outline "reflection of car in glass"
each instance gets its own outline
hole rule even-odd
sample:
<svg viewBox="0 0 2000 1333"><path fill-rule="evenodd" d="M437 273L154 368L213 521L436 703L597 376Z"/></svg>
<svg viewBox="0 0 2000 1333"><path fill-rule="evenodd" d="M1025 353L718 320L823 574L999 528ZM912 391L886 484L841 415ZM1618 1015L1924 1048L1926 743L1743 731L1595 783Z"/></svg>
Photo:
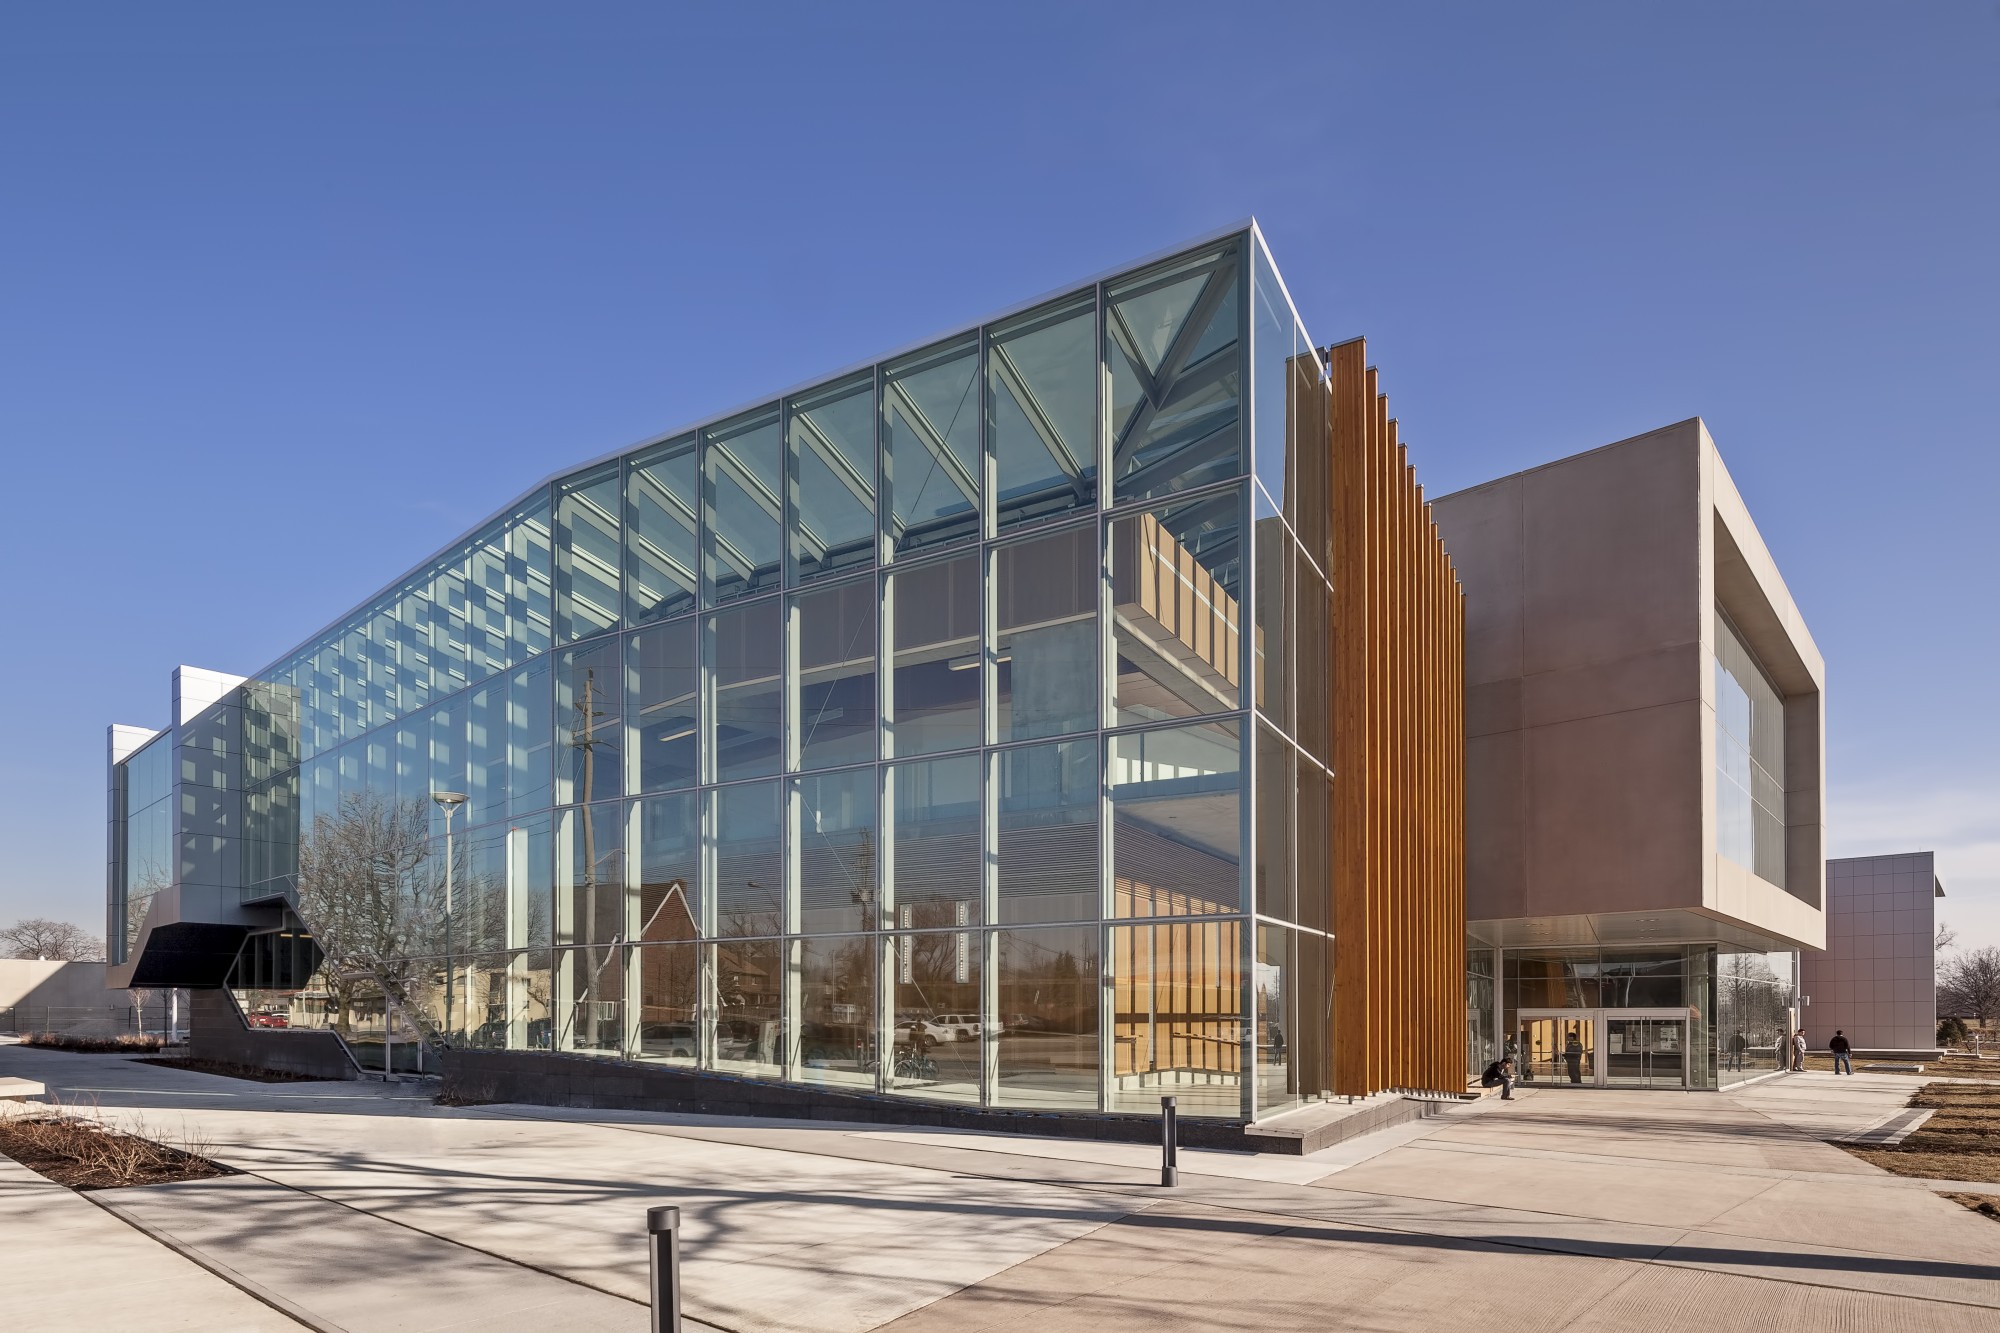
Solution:
<svg viewBox="0 0 2000 1333"><path fill-rule="evenodd" d="M982 1034L982 1024L977 1013L945 1013L911 1021L905 1028L911 1040L923 1039L921 1044L974 1041ZM996 1020L991 1026L996 1036L1005 1030L1005 1025Z"/></svg>
<svg viewBox="0 0 2000 1333"><path fill-rule="evenodd" d="M802 1025L799 1057L806 1065L816 1067L832 1063L860 1063L869 1049L873 1032L859 1023L844 1022L826 1023L809 1022ZM834 1006L835 1010L846 1008L858 1014L856 1006Z"/></svg>
<svg viewBox="0 0 2000 1333"><path fill-rule="evenodd" d="M277 1029L285 1029L289 1027L289 1018L281 1013L260 1011L246 1015L247 1023L253 1027Z"/></svg>
<svg viewBox="0 0 2000 1333"><path fill-rule="evenodd" d="M679 1059L694 1059L697 1049L697 1037L694 1027L686 1022L642 1023L639 1034L641 1050L644 1054Z"/></svg>
<svg viewBox="0 0 2000 1333"><path fill-rule="evenodd" d="M778 1058L781 1024L775 1020L756 1020L733 1018L718 1020L716 1027L716 1054L719 1059L758 1062L775 1062Z"/></svg>

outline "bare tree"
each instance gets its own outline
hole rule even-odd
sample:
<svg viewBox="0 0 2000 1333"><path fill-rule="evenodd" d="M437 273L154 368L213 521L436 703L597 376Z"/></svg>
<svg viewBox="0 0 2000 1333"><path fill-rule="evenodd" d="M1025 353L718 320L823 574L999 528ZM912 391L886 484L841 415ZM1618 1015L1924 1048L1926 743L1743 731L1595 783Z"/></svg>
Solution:
<svg viewBox="0 0 2000 1333"><path fill-rule="evenodd" d="M1936 923L1935 944L1935 952L1941 953L1955 946L1957 935L1956 929L1941 920Z"/></svg>
<svg viewBox="0 0 2000 1333"><path fill-rule="evenodd" d="M1989 946L1962 954L1940 969L1938 989L1939 1010L1941 1014L1978 1019L1983 1025L2000 1016L2000 947Z"/></svg>
<svg viewBox="0 0 2000 1333"><path fill-rule="evenodd" d="M9 950L9 956L20 959L40 959L62 961L103 961L105 957L104 941L100 936L72 923L45 918L25 918L0 929L0 947Z"/></svg>
<svg viewBox="0 0 2000 1333"><path fill-rule="evenodd" d="M346 1035L352 1002L376 987L391 1000L404 1000L411 981L407 960L441 952L442 894L431 871L427 802L416 798L400 801L376 791L364 790L343 795L333 812L318 816L299 846L298 910L323 954L322 978L334 1006L336 1026Z"/></svg>

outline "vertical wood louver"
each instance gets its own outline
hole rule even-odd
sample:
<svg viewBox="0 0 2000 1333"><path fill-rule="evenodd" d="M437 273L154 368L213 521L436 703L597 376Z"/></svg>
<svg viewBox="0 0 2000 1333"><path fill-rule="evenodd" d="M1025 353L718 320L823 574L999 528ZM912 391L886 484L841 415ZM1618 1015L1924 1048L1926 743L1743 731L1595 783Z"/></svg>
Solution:
<svg viewBox="0 0 2000 1333"><path fill-rule="evenodd" d="M1329 348L1326 399L1336 616L1330 661L1334 765L1330 814L1334 831L1331 882L1336 948L1332 1089L1358 1096L1390 1088L1456 1091L1466 1083L1460 1015L1464 996L1464 821L1463 594L1360 339Z"/></svg>

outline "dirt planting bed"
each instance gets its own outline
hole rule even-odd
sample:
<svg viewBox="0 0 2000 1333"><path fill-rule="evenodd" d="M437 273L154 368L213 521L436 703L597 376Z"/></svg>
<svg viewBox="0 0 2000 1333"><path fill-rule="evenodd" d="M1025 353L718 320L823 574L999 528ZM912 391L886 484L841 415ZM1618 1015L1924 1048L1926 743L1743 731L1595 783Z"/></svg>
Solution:
<svg viewBox="0 0 2000 1333"><path fill-rule="evenodd" d="M1895 1147L1847 1147L1847 1151L1890 1172L1906 1176L2000 1184L2000 1085L1928 1083L1911 1099L1911 1107L1935 1109L1932 1117ZM2000 1196L1954 1194L1947 1196L2000 1222Z"/></svg>
<svg viewBox="0 0 2000 1333"><path fill-rule="evenodd" d="M52 1181L81 1191L194 1180L236 1173L203 1155L207 1144L185 1140L178 1144L159 1141L138 1123L134 1133L112 1128L93 1114L56 1109L10 1115L0 1119L0 1152Z"/></svg>

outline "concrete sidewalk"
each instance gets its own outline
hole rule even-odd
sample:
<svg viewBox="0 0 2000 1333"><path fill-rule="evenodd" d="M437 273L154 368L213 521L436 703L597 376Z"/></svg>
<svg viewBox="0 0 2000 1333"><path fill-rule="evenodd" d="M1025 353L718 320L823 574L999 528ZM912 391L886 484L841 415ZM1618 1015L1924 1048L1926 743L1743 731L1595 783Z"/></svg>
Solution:
<svg viewBox="0 0 2000 1333"><path fill-rule="evenodd" d="M0 1282L0 1328L19 1330L91 1329L106 1333L183 1330L193 1333L298 1333L303 1326L141 1233L85 1198L0 1155L0 1252L5 1254L5 1280Z"/></svg>
<svg viewBox="0 0 2000 1333"><path fill-rule="evenodd" d="M411 1239L464 1248L629 1302L644 1293L644 1207L667 1200L684 1207L689 1313L726 1330L1008 1329L1321 1329L1331 1320L1384 1333L1472 1326L1510 1330L1608 1329L1617 1320L1659 1329L2000 1328L2000 1229L1915 1182L1891 1176L1811 1136L1891 1115L1885 1092L1806 1075L1724 1095L1542 1090L1507 1104L1491 1099L1301 1159L1186 1151L1178 1190L1160 1190L1154 1151L1132 1145L850 1125L510 1107L438 1108L415 1085L251 1084L115 1060L0 1049L0 1070L91 1093L110 1114L185 1121L213 1141L222 1160L303 1196L267 1215L335 1208ZM130 1191L136 1206L187 1235L243 1210L212 1203L175 1220L185 1200L248 1196L248 1182L223 1190ZM426 1274L463 1258L381 1268L421 1302ZM542 1327L535 1319L482 1316L483 1328ZM347 1251L358 1256L389 1244L380 1231Z"/></svg>

